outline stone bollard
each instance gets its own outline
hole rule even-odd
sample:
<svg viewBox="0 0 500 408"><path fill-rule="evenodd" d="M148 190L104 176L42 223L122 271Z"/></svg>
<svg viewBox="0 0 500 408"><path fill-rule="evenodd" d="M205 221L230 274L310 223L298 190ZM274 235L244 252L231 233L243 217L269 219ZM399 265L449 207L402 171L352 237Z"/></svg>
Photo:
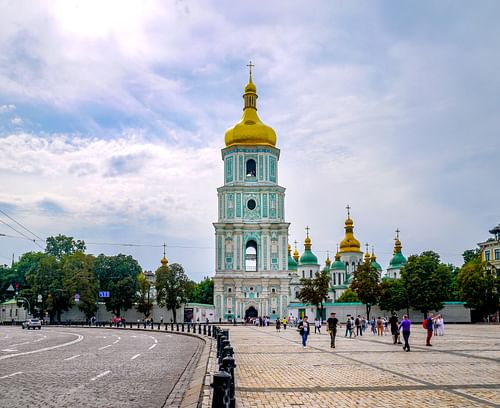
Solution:
<svg viewBox="0 0 500 408"><path fill-rule="evenodd" d="M230 406L231 408L235 408L235 385L234 368L236 367L235 360L233 357L228 356L223 359L221 367L221 371L227 372L231 376L229 388Z"/></svg>
<svg viewBox="0 0 500 408"><path fill-rule="evenodd" d="M212 403L212 408L230 408L230 384L231 376L227 372L221 371L213 375L213 381L211 387L214 389Z"/></svg>

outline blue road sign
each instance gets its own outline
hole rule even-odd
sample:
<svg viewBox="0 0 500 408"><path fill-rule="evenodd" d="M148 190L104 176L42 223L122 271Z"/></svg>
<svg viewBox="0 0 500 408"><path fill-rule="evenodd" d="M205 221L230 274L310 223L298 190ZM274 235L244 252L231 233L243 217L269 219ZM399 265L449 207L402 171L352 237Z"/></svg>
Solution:
<svg viewBox="0 0 500 408"><path fill-rule="evenodd" d="M99 293L99 297L102 298L106 298L110 297L110 292L108 291L100 291Z"/></svg>

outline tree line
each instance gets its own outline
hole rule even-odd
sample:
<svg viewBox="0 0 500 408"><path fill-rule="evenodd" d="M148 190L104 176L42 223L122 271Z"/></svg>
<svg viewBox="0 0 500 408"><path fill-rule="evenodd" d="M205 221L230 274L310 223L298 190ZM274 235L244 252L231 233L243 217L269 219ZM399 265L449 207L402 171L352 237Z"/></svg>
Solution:
<svg viewBox="0 0 500 408"><path fill-rule="evenodd" d="M112 256L86 254L85 242L63 235L47 238L45 252L27 252L9 267L3 266L0 275L0 302L15 297L28 308L31 314L41 316L46 312L51 322L61 320L61 314L75 305L89 318L95 315L99 303L104 303L107 310L119 317L123 311L135 308L148 319L155 303L172 311L176 321L176 309L186 302L213 304L213 281L208 277L197 283L189 279L181 264L162 265L155 271L155 283L148 280L137 260L129 255L120 254ZM14 289L14 293L8 289Z"/></svg>
<svg viewBox="0 0 500 408"><path fill-rule="evenodd" d="M413 309L418 310L426 316L429 311L442 309L444 301L464 301L467 308L475 309L483 318L499 311L500 279L495 272L491 272L488 263L482 261L480 250L475 250L466 250L463 254L464 263L461 268L442 263L438 254L432 251L426 251L418 255L412 255L400 272L401 278L395 279L386 277L381 278L378 271L372 266L370 260L361 264L354 273L351 285L339 298L336 302L362 302L366 307L366 313L369 318L372 305L377 305L383 310L390 312ZM314 278L306 278L301 280L303 287L299 294L299 299L304 302L315 305L323 312L323 303L327 300L330 283L328 272L318 272Z"/></svg>

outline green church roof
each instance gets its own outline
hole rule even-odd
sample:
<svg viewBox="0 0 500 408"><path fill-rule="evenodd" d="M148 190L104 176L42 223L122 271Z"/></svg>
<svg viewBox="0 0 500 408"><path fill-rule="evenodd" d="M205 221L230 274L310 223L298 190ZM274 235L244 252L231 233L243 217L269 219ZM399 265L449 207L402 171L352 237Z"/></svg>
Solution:
<svg viewBox="0 0 500 408"><path fill-rule="evenodd" d="M345 271L345 265L342 261L338 260L336 260L331 266L331 270L341 271Z"/></svg>
<svg viewBox="0 0 500 408"><path fill-rule="evenodd" d="M403 256L401 252L397 252L393 257L390 262L389 268L400 268L405 265L407 261L405 257Z"/></svg>
<svg viewBox="0 0 500 408"><path fill-rule="evenodd" d="M301 265L316 265L318 264L318 260L316 256L313 254L311 250L306 249L301 257L299 261Z"/></svg>
<svg viewBox="0 0 500 408"><path fill-rule="evenodd" d="M382 267L381 266L378 262L374 260L374 261L371 262L371 266L375 268L378 272L382 271Z"/></svg>
<svg viewBox="0 0 500 408"><path fill-rule="evenodd" d="M298 266L298 264L295 260L290 254L288 257L288 270L296 271Z"/></svg>

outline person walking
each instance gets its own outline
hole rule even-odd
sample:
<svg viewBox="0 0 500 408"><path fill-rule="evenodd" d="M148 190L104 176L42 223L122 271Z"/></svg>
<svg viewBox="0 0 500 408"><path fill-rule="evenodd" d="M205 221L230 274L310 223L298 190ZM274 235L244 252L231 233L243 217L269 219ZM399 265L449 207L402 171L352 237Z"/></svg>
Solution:
<svg viewBox="0 0 500 408"><path fill-rule="evenodd" d="M426 320L425 319L427 332L426 342L426 346L432 346L432 344L430 343L433 333L434 318L432 313L429 313L429 314Z"/></svg>
<svg viewBox="0 0 500 408"><path fill-rule="evenodd" d="M383 334L384 323L381 317L379 316L376 321L377 334L378 336L382 336Z"/></svg>
<svg viewBox="0 0 500 408"><path fill-rule="evenodd" d="M301 334L303 348L307 348L307 339L310 332L310 326L308 320L308 316L304 316L302 321L300 322L298 327L299 331L300 336Z"/></svg>
<svg viewBox="0 0 500 408"><path fill-rule="evenodd" d="M276 330L279 334L281 327L281 320L278 318L276 321Z"/></svg>
<svg viewBox="0 0 500 408"><path fill-rule="evenodd" d="M337 332L338 319L336 317L336 313L332 312L330 316L327 320L327 325L328 329L331 339L331 348L335 348L335 340Z"/></svg>
<svg viewBox="0 0 500 408"><path fill-rule="evenodd" d="M362 322L361 317L362 316L358 315L355 320L356 334L358 336L362 336Z"/></svg>
<svg viewBox="0 0 500 408"><path fill-rule="evenodd" d="M349 334L349 338L353 337L352 336L352 321L350 317L348 317L347 320L346 324L346 328L345 337L347 337L348 332Z"/></svg>
<svg viewBox="0 0 500 408"><path fill-rule="evenodd" d="M285 316L282 321L283 328L286 332L287 323L287 319Z"/></svg>
<svg viewBox="0 0 500 408"><path fill-rule="evenodd" d="M397 314L394 312L390 318L389 321L391 328L391 333L393 337L393 344L402 344L399 338L398 318Z"/></svg>
<svg viewBox="0 0 500 408"><path fill-rule="evenodd" d="M411 321L409 320L407 314L403 315L403 319L400 323L398 329L403 331L402 332L404 343L403 350L407 351L405 352L410 352L409 338L410 336Z"/></svg>
<svg viewBox="0 0 500 408"><path fill-rule="evenodd" d="M321 329L322 323L320 319L316 319L315 322L315 335L317 331L318 334L321 334Z"/></svg>

